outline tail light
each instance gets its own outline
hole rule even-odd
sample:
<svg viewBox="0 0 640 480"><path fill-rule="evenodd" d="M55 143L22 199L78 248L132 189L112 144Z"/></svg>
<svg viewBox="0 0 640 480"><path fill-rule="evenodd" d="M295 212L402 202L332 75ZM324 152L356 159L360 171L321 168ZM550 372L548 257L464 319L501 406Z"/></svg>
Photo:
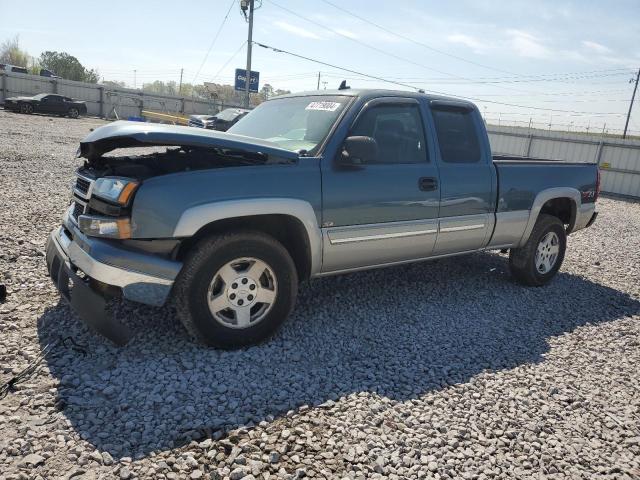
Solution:
<svg viewBox="0 0 640 480"><path fill-rule="evenodd" d="M597 172L596 189L595 198L594 196L594 201L598 199L601 189L601 173L599 167L597 167Z"/></svg>

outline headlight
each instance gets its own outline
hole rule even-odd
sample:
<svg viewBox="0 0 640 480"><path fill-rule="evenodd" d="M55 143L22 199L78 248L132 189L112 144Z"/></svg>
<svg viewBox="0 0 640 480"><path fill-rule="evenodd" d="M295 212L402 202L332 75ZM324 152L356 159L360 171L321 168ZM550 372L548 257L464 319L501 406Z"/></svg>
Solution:
<svg viewBox="0 0 640 480"><path fill-rule="evenodd" d="M126 206L140 183L131 179L120 177L104 177L96 180L96 181L93 187L93 194L102 199L119 204L123 206Z"/></svg>
<svg viewBox="0 0 640 480"><path fill-rule="evenodd" d="M78 219L78 224L81 231L87 235L92 236L120 239L127 239L131 238L131 234L132 228L130 218L118 218L89 215L80 215Z"/></svg>

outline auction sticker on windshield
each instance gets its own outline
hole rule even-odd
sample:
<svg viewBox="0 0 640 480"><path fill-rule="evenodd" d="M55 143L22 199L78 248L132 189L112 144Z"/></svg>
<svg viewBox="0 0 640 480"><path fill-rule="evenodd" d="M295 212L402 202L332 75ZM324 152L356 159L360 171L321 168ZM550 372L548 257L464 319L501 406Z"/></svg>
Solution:
<svg viewBox="0 0 640 480"><path fill-rule="evenodd" d="M307 110L330 111L332 112L337 110L341 104L336 102L322 101L317 102L312 102L304 109Z"/></svg>

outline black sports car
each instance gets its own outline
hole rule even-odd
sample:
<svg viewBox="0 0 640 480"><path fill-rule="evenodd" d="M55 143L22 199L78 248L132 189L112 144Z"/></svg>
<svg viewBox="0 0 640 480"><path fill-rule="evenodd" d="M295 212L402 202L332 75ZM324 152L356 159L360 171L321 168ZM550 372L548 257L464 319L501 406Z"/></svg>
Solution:
<svg viewBox="0 0 640 480"><path fill-rule="evenodd" d="M191 115L188 124L189 126L208 129L212 129L220 131L226 131L238 121L246 115L250 110L238 108L228 108L215 115Z"/></svg>
<svg viewBox="0 0 640 480"><path fill-rule="evenodd" d="M85 102L79 101L63 96L55 94L39 94L31 97L12 97L5 99L4 105L4 109L27 114L36 113L42 113L57 114L63 116L68 116L72 118L76 118L87 113L87 108Z"/></svg>

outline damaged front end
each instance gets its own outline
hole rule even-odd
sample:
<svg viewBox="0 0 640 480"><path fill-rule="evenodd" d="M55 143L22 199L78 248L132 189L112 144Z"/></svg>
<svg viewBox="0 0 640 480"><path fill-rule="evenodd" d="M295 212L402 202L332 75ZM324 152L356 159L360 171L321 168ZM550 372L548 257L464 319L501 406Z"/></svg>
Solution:
<svg viewBox="0 0 640 480"><path fill-rule="evenodd" d="M132 219L136 196L149 178L188 171L273 163L289 163L298 160L298 153L281 149L269 142L225 133L184 127L133 122L115 122L95 130L81 142L77 156L87 159L78 171L72 194L72 201L59 227L52 232L47 244L47 264L50 275L61 294L88 325L118 345L127 343L132 334L129 328L106 313L106 297L115 294L133 301L154 306L163 306L169 297L174 281L182 266L177 254L181 239L165 238L142 238L137 235L136 224Z"/></svg>

